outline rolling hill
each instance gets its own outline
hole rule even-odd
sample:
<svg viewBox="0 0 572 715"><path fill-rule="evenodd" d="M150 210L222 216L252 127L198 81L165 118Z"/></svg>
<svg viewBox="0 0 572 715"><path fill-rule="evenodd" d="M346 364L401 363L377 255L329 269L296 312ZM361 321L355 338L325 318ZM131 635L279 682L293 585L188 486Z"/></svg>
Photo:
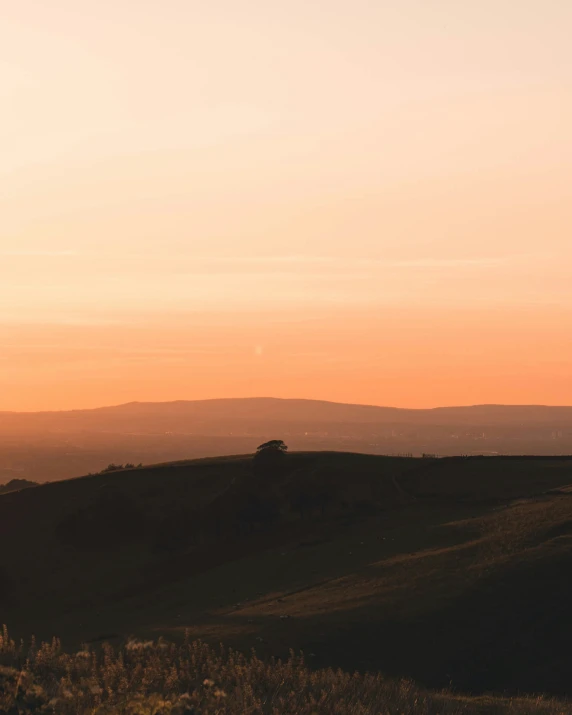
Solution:
<svg viewBox="0 0 572 715"><path fill-rule="evenodd" d="M451 685L463 691L543 692L570 696L569 673L572 666L568 645L572 631L569 606L572 590L572 458L528 458L512 457L419 459L325 452L288 454L282 468L254 472L250 456L178 462L66 480L0 496L0 609L16 637L60 635L69 644L125 641L130 634L146 639L166 635L176 640L187 635L248 650L254 647L263 656L286 656L290 648L303 649L312 667L332 666L406 676L434 689Z"/></svg>

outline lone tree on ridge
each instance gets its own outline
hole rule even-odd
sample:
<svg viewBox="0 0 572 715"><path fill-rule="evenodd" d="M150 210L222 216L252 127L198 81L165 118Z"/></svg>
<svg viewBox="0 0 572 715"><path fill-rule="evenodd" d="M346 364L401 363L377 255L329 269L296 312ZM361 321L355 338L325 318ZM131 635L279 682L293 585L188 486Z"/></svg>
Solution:
<svg viewBox="0 0 572 715"><path fill-rule="evenodd" d="M253 459L255 470L260 469L265 470L279 467L283 462L288 448L282 440L272 440L259 446Z"/></svg>
<svg viewBox="0 0 572 715"><path fill-rule="evenodd" d="M284 453L289 449L282 440L272 440L257 447L257 454L266 451L272 451Z"/></svg>

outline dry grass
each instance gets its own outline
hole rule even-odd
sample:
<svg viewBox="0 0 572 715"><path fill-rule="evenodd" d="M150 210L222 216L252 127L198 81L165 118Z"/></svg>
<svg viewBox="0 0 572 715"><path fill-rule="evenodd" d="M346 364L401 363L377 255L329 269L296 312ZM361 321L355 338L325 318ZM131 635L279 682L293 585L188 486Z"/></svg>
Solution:
<svg viewBox="0 0 572 715"><path fill-rule="evenodd" d="M84 649L72 654L64 652L58 639L38 645L33 641L29 647L13 642L5 626L0 639L0 712L14 714L39 712L65 715L121 713L155 715L166 713L216 713L222 715L314 715L363 715L367 714L392 715L460 715L513 713L517 715L561 715L572 713L572 706L561 702L536 699L465 698L448 693L430 693L405 680L389 680L380 675L352 675L339 670L312 671L306 667L303 657L292 654L285 663L279 660L261 661L254 653L248 657L222 647L217 651L200 641L186 640L178 646L160 639L155 642L130 641L120 650L104 644L99 650Z"/></svg>

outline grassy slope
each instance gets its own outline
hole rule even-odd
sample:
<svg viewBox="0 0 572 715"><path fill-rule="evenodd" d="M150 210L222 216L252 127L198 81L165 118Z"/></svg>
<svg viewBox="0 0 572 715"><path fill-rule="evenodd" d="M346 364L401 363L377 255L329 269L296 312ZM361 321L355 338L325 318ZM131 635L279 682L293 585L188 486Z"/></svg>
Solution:
<svg viewBox="0 0 572 715"><path fill-rule="evenodd" d="M466 697L446 691L435 693L425 691L408 680L389 679L380 674L358 675L331 670L310 670L301 656L290 656L287 661L262 661L252 654L248 657L226 649L215 649L201 642L187 639L178 645L161 640L154 643L130 640L123 648L115 650L109 645L73 653L63 652L57 640L27 648L17 645L4 630L0 635L0 712L23 714L54 711L61 715L135 713L161 715L180 715L216 713L220 715L374 715L532 715L571 715L572 703L548 698L532 698Z"/></svg>
<svg viewBox="0 0 572 715"><path fill-rule="evenodd" d="M0 498L0 580L4 578L2 617L19 636L34 633L46 639L56 632L69 642L166 634L176 639L188 628L190 635L247 649L255 647L260 654L284 656L290 647L303 649L312 665L367 669L410 676L434 688L452 684L460 689L567 692L572 656L568 651L572 627L568 613L572 584L572 500L566 486L572 483L572 460L516 459L414 460L327 453L288 455L290 474L276 479L282 490L295 478L310 483L322 472L332 475L332 484L343 481L344 502L377 501L385 508L368 516L329 505L323 518L318 510L303 522L289 511L281 524L218 543L171 553L157 550L148 535L163 516L188 503L203 511L230 494L231 502L254 483L248 459L239 457L172 464L46 485ZM98 505L102 493L128 493L146 517L144 533L96 550L61 545L53 530L65 514ZM113 524L98 524L97 529L113 531Z"/></svg>
<svg viewBox="0 0 572 715"><path fill-rule="evenodd" d="M56 712L60 715L135 713L161 715L207 714L228 715L369 715L376 713L389 715L571 715L572 703L546 698L465 697L447 691L427 692L407 680L389 679L380 674L358 675L331 670L310 670L301 656L290 656L287 661L262 661L254 655L248 657L226 649L214 649L203 643L187 639L178 645L162 640L155 642L130 641L122 648L117 650L108 645L74 653L63 652L57 640L25 648L16 644L5 629L0 635L0 711L10 713Z"/></svg>

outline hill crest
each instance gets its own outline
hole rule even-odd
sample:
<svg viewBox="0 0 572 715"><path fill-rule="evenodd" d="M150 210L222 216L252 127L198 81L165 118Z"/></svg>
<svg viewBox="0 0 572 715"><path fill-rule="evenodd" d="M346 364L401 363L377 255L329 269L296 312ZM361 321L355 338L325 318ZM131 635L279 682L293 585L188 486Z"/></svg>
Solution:
<svg viewBox="0 0 572 715"><path fill-rule="evenodd" d="M572 419L572 406L560 405L556 406L536 404L519 405L495 403L454 406L440 406L429 408L408 408L301 398L250 397L246 398L219 398L196 400L179 400L158 402L136 401L93 408L52 411L20 412L10 411L0 411L0 419L11 417L20 419L33 418L92 416L99 414L140 413L201 413L213 417L221 408L228 416L228 410L238 416L276 416L282 418L293 416L297 418L310 416L322 419L339 419L359 421L359 418L374 417L374 421L381 421L385 418L404 417L430 422L435 415L458 419L463 416L471 418L477 415L487 420L504 419L520 419L533 420L559 418Z"/></svg>

